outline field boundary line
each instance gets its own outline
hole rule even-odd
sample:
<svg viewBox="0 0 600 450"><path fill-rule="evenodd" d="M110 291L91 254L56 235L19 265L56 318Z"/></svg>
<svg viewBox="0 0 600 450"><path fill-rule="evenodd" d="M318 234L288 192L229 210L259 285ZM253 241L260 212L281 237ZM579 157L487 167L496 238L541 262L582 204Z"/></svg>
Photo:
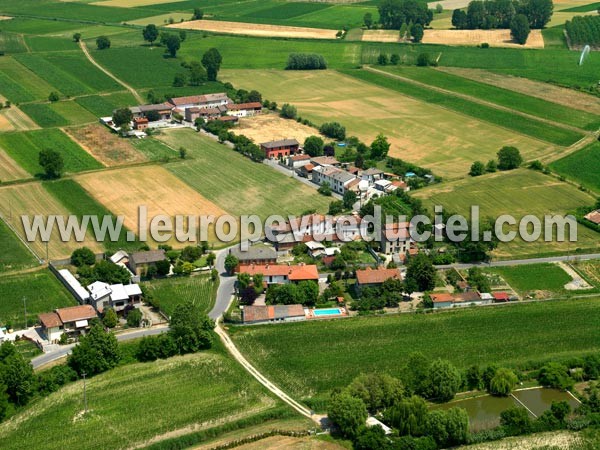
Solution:
<svg viewBox="0 0 600 450"><path fill-rule="evenodd" d="M221 326L220 321L217 321L215 331L222 341L226 348L236 361L260 383L275 395L299 413L321 425L321 423L318 416L313 416L310 410L293 399L270 381L263 375L242 355L226 332Z"/></svg>
<svg viewBox="0 0 600 450"><path fill-rule="evenodd" d="M97 62L91 55L84 41L80 39L79 45L87 59L95 66L104 73L115 81L121 85L131 93L140 104L144 103L143 99L135 89L131 86L127 84Z"/></svg>
<svg viewBox="0 0 600 450"><path fill-rule="evenodd" d="M369 66L364 66L365 70L385 76L389 78L394 78L409 83L433 90L443 94L452 95L463 99L499 110L508 112L553 126L580 133L584 135L581 139L566 148L569 148L587 137L590 132L576 127L559 123L540 117L532 115L504 106L475 97L442 88L395 74L391 73ZM548 142L538 138L522 133L518 133L544 142ZM553 144L561 147L558 144Z"/></svg>
<svg viewBox="0 0 600 450"><path fill-rule="evenodd" d="M44 260L40 258L23 238L15 229L12 225L12 224L7 221L2 213L0 213L0 220L2 220L6 225L17 237L21 242L28 250L30 252L31 252L40 265L44 264Z"/></svg>

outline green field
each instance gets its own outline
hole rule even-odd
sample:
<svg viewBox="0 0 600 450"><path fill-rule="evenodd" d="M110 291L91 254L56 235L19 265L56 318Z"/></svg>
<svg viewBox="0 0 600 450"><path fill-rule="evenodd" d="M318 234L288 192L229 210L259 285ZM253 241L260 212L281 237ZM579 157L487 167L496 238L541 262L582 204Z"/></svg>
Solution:
<svg viewBox="0 0 600 450"><path fill-rule="evenodd" d="M220 425L251 418L261 413L272 411L287 415L287 408L282 408L279 402L268 396L260 385L250 377L236 362L215 351L211 351L147 363L138 363L122 366L87 380L88 415L82 418L78 412L83 411L82 382L71 384L26 408L13 419L0 425L0 446L4 449L43 448L49 450L71 448L85 449L146 447L151 442L204 430ZM55 430L53 439L48 439L48 430Z"/></svg>
<svg viewBox="0 0 600 450"><path fill-rule="evenodd" d="M477 204L480 208L480 216L496 218L504 214L511 214L518 222L526 215L534 215L539 218L548 215L572 213L577 207L594 204L594 197L581 191L569 184L562 182L538 172L524 169L520 169L508 172L501 172L425 188L415 193L415 197L422 198L431 211L434 205L443 205L444 211L470 215L470 207ZM586 227L577 226L577 242L547 242L541 241L528 243L519 239L508 243L501 243L494 253L495 257L503 258L525 256L542 256L546 254L573 252L578 248L598 251L600 247L599 235ZM505 231L517 231L516 227L505 227Z"/></svg>
<svg viewBox="0 0 600 450"><path fill-rule="evenodd" d="M588 146L550 164L551 169L571 180L577 181L587 188L594 190L597 194L600 193L600 143L596 142Z"/></svg>
<svg viewBox="0 0 600 450"><path fill-rule="evenodd" d="M21 64L11 57L2 57L0 60L0 93L14 103L26 102L36 100L46 99L51 91L54 90L52 86Z"/></svg>
<svg viewBox="0 0 600 450"><path fill-rule="evenodd" d="M323 212L327 210L331 198L320 195L317 191L263 164L254 162L215 141L188 130L181 130L162 134L159 138L173 148L185 147L188 151L190 159L166 165L169 170L197 191L204 197L229 213L237 216L244 214L256 214L264 218L273 214L297 214L313 209Z"/></svg>
<svg viewBox="0 0 600 450"><path fill-rule="evenodd" d="M170 317L177 305L184 302L191 301L195 304L200 306L203 311L208 313L212 307L216 294L216 290L219 284L212 281L209 275L197 275L188 277L176 277L165 279L154 280L150 282L144 283L144 287L152 294L154 299L158 302L161 311L166 315Z"/></svg>
<svg viewBox="0 0 600 450"><path fill-rule="evenodd" d="M4 221L0 220L0 273L8 271L17 270L34 266L37 261L28 249L21 243L13 232L6 225Z"/></svg>
<svg viewBox="0 0 600 450"><path fill-rule="evenodd" d="M598 10L599 7L600 9L600 2L595 2L597 3L592 3L580 6L578 6L566 9L562 9L561 12L583 12L594 11Z"/></svg>
<svg viewBox="0 0 600 450"><path fill-rule="evenodd" d="M52 149L58 152L62 155L64 162L64 171L70 173L99 168L104 167L65 134L65 133L58 129L50 129L18 133L0 134L0 145L9 155L14 160L32 175L36 175L41 172L41 168L38 163L38 156L40 151L44 149Z"/></svg>
<svg viewBox="0 0 600 450"><path fill-rule="evenodd" d="M33 325L37 320L37 314L45 312L50 312L57 308L76 305L76 301L49 270L43 269L42 270L22 275L12 275L0 277L0 322L3 326L10 325L18 329L23 328L25 308L26 305L28 325ZM25 306L23 300L25 297Z"/></svg>
<svg viewBox="0 0 600 450"><path fill-rule="evenodd" d="M0 52L7 53L5 54L26 52L27 48L25 44L21 35L17 34L0 31Z"/></svg>
<svg viewBox="0 0 600 450"><path fill-rule="evenodd" d="M431 90L419 85L363 70L341 71L347 75L396 91L419 100L438 105L460 113L504 127L519 133L557 145L568 146L578 141L583 137L582 133L556 127L537 120L528 118L478 103L475 103L460 97Z"/></svg>
<svg viewBox="0 0 600 450"><path fill-rule="evenodd" d="M591 131L597 130L600 126L600 120L597 115L570 108L551 102L487 84L474 81L455 75L428 68L408 67L392 67L388 66L380 69L423 83L492 103L561 124L565 124Z"/></svg>
<svg viewBox="0 0 600 450"><path fill-rule="evenodd" d="M232 337L238 347L259 370L269 374L271 380L293 396L306 399L311 396L324 397L334 388L344 386L360 373L385 372L398 376L407 356L414 352L421 352L431 358L445 358L464 370L471 364L493 364L521 367L533 361L572 358L598 350L600 335L597 331L600 321L597 310L600 305L600 298L584 299L492 307L481 307L431 314L409 314L363 317L342 320L320 321L280 325L270 325L232 328Z"/></svg>
<svg viewBox="0 0 600 450"><path fill-rule="evenodd" d="M178 153L174 150L168 147L160 141L153 139L144 139L140 140L136 140L131 142L134 147L139 151L145 155L149 160L154 161L159 161L165 159L170 159L176 157L178 157Z"/></svg>
<svg viewBox="0 0 600 450"><path fill-rule="evenodd" d="M42 103L29 103L20 106L21 110L26 114L38 125L43 128L57 127L69 125L69 121L64 117L53 109L50 104Z"/></svg>
<svg viewBox="0 0 600 450"><path fill-rule="evenodd" d="M114 110L122 107L135 105L137 103L134 97L128 92L124 92L120 93L116 93L105 95L94 95L76 98L75 102L85 108L96 118L101 117L110 116Z"/></svg>
<svg viewBox="0 0 600 450"><path fill-rule="evenodd" d="M550 263L543 263L541 264L532 264L520 266L502 267L495 267L489 271L499 274L512 288L516 290L522 295L531 291L539 290L557 293L565 292L564 285L568 283L573 279L558 265Z"/></svg>
<svg viewBox="0 0 600 450"><path fill-rule="evenodd" d="M50 109L64 118L71 125L79 125L98 121L98 116L96 116L74 101L61 101L53 103L49 105Z"/></svg>
<svg viewBox="0 0 600 450"><path fill-rule="evenodd" d="M115 216L101 204L93 198L75 181L71 179L66 179L62 180L43 182L44 188L66 208L71 213L78 216L80 218L84 215L90 215L97 216L101 222L105 216L111 216L115 222ZM116 251L120 249L136 249L140 246L135 242L127 242L127 230L124 226L116 242L112 242L108 235L102 245L110 250ZM90 231L93 229L91 223L88 228Z"/></svg>
<svg viewBox="0 0 600 450"><path fill-rule="evenodd" d="M256 89L262 92L264 98L282 103L292 103L297 107L300 115L318 124L333 120L337 121L345 126L349 135L355 135L368 144L381 132L388 138L391 145L389 154L430 169L437 175L452 178L465 176L474 160L481 158L486 161L494 157L501 146L510 145L518 147L526 160L542 159L556 152L555 148L541 141L445 108L439 105L411 98L396 91L358 80L335 71L228 70L223 72L222 79L247 90Z"/></svg>

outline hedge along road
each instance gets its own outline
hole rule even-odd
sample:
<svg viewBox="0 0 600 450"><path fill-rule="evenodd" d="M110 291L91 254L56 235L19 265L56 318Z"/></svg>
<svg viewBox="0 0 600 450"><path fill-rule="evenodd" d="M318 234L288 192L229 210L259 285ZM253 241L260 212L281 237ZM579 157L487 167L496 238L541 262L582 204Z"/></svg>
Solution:
<svg viewBox="0 0 600 450"><path fill-rule="evenodd" d="M144 104L145 103L143 99L133 87L127 84L118 78L113 74L97 62L95 60L91 55L84 41L80 40L79 44L83 52L89 61L96 67L125 88L133 95L140 104Z"/></svg>

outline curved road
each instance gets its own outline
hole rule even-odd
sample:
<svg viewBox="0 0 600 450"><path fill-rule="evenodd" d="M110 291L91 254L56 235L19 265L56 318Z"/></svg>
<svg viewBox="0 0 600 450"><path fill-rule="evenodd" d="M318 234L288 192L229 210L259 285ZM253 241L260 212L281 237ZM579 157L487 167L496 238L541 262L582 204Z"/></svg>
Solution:
<svg viewBox="0 0 600 450"><path fill-rule="evenodd" d="M226 272L224 262L225 264L225 259L229 252L230 247L216 252L215 267L219 273L220 278L220 282L216 298L214 307L209 313L209 317L215 321L221 317L227 310L230 304L233 295L236 278L235 276L229 276Z"/></svg>

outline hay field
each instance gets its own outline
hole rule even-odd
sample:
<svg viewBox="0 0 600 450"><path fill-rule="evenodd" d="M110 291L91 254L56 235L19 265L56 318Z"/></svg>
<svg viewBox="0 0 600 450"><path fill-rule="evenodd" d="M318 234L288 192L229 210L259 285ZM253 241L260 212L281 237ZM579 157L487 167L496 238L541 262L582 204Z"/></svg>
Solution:
<svg viewBox="0 0 600 450"><path fill-rule="evenodd" d="M221 208L207 200L197 192L162 167L154 166L119 169L102 172L101 176L95 173L82 175L76 178L77 182L95 198L114 214L125 216L124 226L138 234L139 225L138 206L146 205L148 212L148 223L155 215L167 215L171 217L179 214L192 215L213 215L218 216L226 213ZM173 237L168 243L174 246L184 247ZM149 234L149 245L156 246ZM215 241L215 237L210 235L211 241Z"/></svg>
<svg viewBox="0 0 600 450"><path fill-rule="evenodd" d="M4 182L9 181L26 178L31 176L22 168L4 151L0 149L0 182Z"/></svg>
<svg viewBox="0 0 600 450"><path fill-rule="evenodd" d="M104 165L109 167L127 164L147 161L147 158L133 147L128 140L120 138L116 135L112 133L105 127L99 124L93 124L82 127L76 128L67 128L62 130L67 134L87 152Z"/></svg>
<svg viewBox="0 0 600 450"><path fill-rule="evenodd" d="M525 45L518 44L513 41L510 34L510 30L441 30L438 29L434 30L425 30L424 36L422 42L425 44L431 44L475 46L483 43L487 43L493 47L532 48L544 48L544 41L542 35L541 30L532 30Z"/></svg>
<svg viewBox="0 0 600 450"><path fill-rule="evenodd" d="M349 135L355 135L369 144L381 132L387 136L391 144L390 155L427 167L443 177L453 177L464 176L475 159L491 160L503 145L514 145L518 147L526 159L537 159L554 152L555 147L542 142L449 110L439 106L410 98L399 93L331 71L303 72L281 71L224 70L220 75L222 79L242 88L259 90L265 97L280 103L288 102L297 106L300 115L318 124L335 120L346 126Z"/></svg>
<svg viewBox="0 0 600 450"><path fill-rule="evenodd" d="M293 120L284 119L275 114L262 114L254 117L242 118L237 126L232 130L237 134L244 135L258 144L269 141L290 138L295 138L301 145L307 137L314 135L319 135L319 131L314 128L304 125Z"/></svg>
<svg viewBox="0 0 600 450"><path fill-rule="evenodd" d="M190 21L169 25L170 28L210 31L212 32L242 35L265 37L280 37L293 38L316 39L336 39L336 34L339 30L318 29L314 28L285 26L249 23L206 20L200 20L198 21Z"/></svg>
<svg viewBox="0 0 600 450"><path fill-rule="evenodd" d="M50 215L61 215L66 217L71 213L56 199L45 190L41 183L30 183L21 185L0 187L0 213L17 231L21 236L25 237L24 229L20 218L22 214L30 217L34 215L41 215L46 217ZM68 257L76 249L84 245L90 248L95 252L102 252L103 248L101 244L92 239L88 232L84 242L80 243L73 240L69 242L62 242L58 231L55 226L48 247L49 259L58 259ZM40 258L46 258L46 246L39 238L28 244ZM12 214L12 220L8 219Z"/></svg>
<svg viewBox="0 0 600 450"><path fill-rule="evenodd" d="M507 172L499 172L475 178L469 178L416 191L414 195L424 201L428 208L432 210L434 205L442 205L445 211L469 214L471 205L480 205L480 217L497 217L503 214L510 214L518 221L525 215L531 214L543 219L543 215L566 214L581 206L592 205L596 198L579 190L571 185L536 171L524 169L518 169ZM529 243L519 240L508 243L501 243L492 256L499 258L531 256L530 257L552 253L573 253L576 248L600 250L600 235L584 226L578 225L578 243L540 242ZM517 227L510 227L512 231Z"/></svg>
<svg viewBox="0 0 600 450"><path fill-rule="evenodd" d="M362 36L362 41L371 42L389 42L393 43L400 42L400 35L398 30L364 30Z"/></svg>
<svg viewBox="0 0 600 450"><path fill-rule="evenodd" d="M98 1L95 1L89 4L99 6L116 7L131 8L145 6L150 6L165 3L174 3L179 2L185 0L102 0Z"/></svg>
<svg viewBox="0 0 600 450"><path fill-rule="evenodd" d="M600 102L598 98L575 90L561 87L548 83L539 82L525 78L508 75L504 75L491 72L481 69L473 69L450 67L439 67L436 69L459 76L517 92L542 99L576 109L600 115Z"/></svg>

